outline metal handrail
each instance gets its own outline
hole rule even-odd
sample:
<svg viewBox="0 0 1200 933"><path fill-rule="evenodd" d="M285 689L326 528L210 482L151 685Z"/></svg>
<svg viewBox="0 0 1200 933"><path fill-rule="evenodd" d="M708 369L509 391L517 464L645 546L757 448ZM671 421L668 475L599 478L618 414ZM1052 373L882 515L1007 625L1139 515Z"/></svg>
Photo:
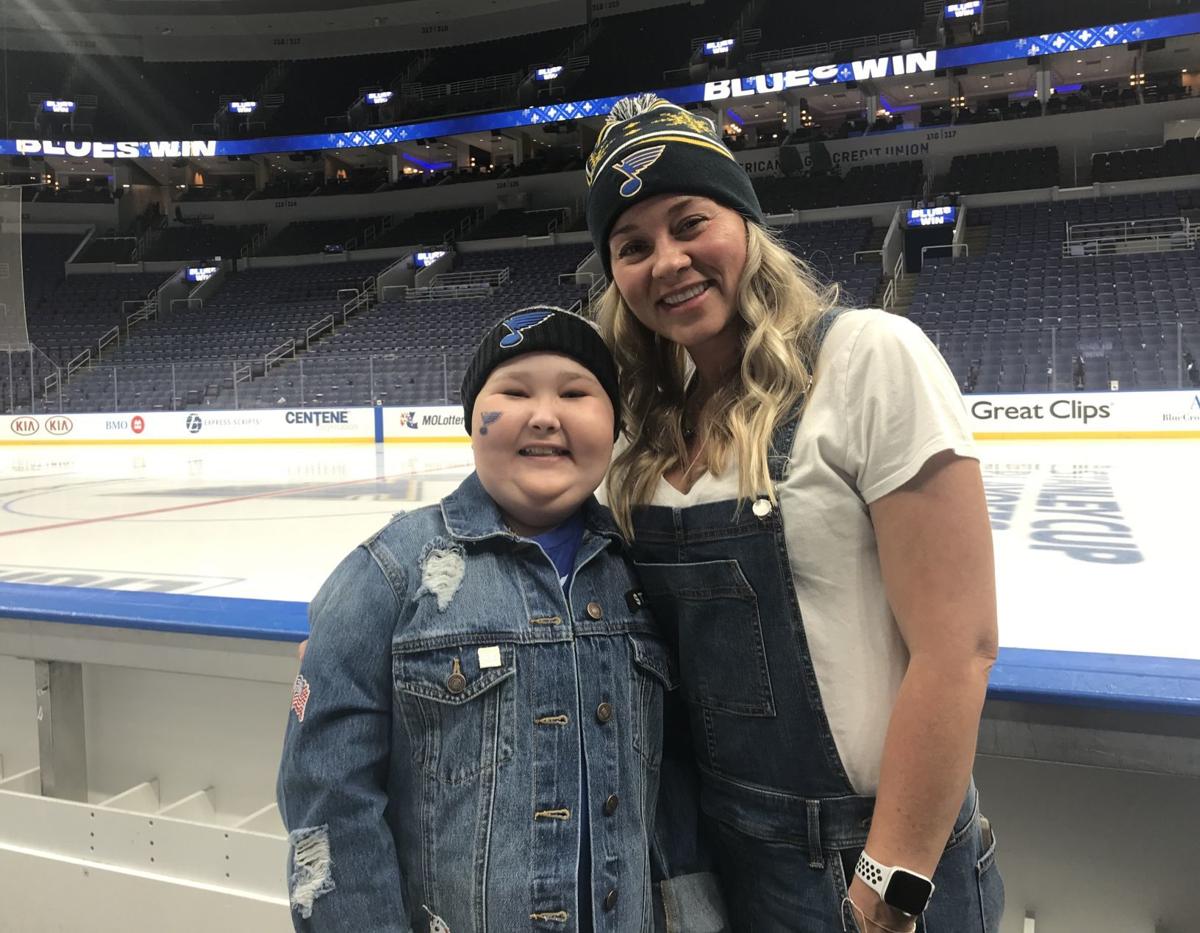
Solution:
<svg viewBox="0 0 1200 933"><path fill-rule="evenodd" d="M881 307L885 309L889 308L894 304L896 293L896 278L891 278L888 283L881 298Z"/></svg>
<svg viewBox="0 0 1200 933"><path fill-rule="evenodd" d="M400 91L401 97L423 101L438 98L482 91L515 88L524 72L509 72L478 78L442 83L426 84L418 83L402 85Z"/></svg>
<svg viewBox="0 0 1200 933"><path fill-rule="evenodd" d="M905 254L903 250L901 250L896 263L893 268L891 277L896 278L906 273L906 267Z"/></svg>
<svg viewBox="0 0 1200 933"><path fill-rule="evenodd" d="M1067 241L1104 239L1118 236L1128 239L1132 231L1138 236L1167 232L1187 232L1190 222L1186 217L1161 217L1138 220L1115 221L1080 224L1067 223Z"/></svg>
<svg viewBox="0 0 1200 933"><path fill-rule="evenodd" d="M338 288L335 295L338 301L347 301L352 298L357 297L360 293L359 289L350 287Z"/></svg>
<svg viewBox="0 0 1200 933"><path fill-rule="evenodd" d="M909 29L890 33L862 35L845 39L754 53L747 57L749 62L780 61L805 58L820 54L833 54L840 51L861 48L883 48L910 40L915 44L917 38L915 30Z"/></svg>
<svg viewBox="0 0 1200 933"><path fill-rule="evenodd" d="M252 377L252 366L249 364L243 364L240 366L235 362L233 372L234 386L242 382L249 381Z"/></svg>
<svg viewBox="0 0 1200 933"><path fill-rule="evenodd" d="M273 364L289 355L294 358L296 354L296 341L292 338L290 338L274 349L267 352L264 356L264 370L271 368ZM332 327L332 315L329 319Z"/></svg>
<svg viewBox="0 0 1200 933"><path fill-rule="evenodd" d="M956 258L960 249L964 251L964 255L969 256L969 244L965 243L947 243L945 244L935 244L921 247L920 253L922 266L924 266L926 251L936 249L940 250L951 249L951 258Z"/></svg>
<svg viewBox="0 0 1200 933"><path fill-rule="evenodd" d="M853 264L857 265L860 256L878 256L882 257L883 249L875 249L871 250L859 250L854 252L853 257Z"/></svg>
<svg viewBox="0 0 1200 933"><path fill-rule="evenodd" d="M369 308L370 302L368 296L363 293L359 293L356 297L351 299L343 304L341 310L341 322L344 324L350 314L357 313L366 304Z"/></svg>
<svg viewBox="0 0 1200 933"><path fill-rule="evenodd" d="M1168 217L1139 220L1067 225L1067 235L1061 246L1061 255L1065 258L1115 254L1125 252L1159 252L1188 250L1194 248L1197 236L1188 217Z"/></svg>
<svg viewBox="0 0 1200 933"><path fill-rule="evenodd" d="M329 315L307 328L305 338L305 348L310 349L313 338L328 331L332 331L335 324L335 320L333 315Z"/></svg>
<svg viewBox="0 0 1200 933"><path fill-rule="evenodd" d="M67 363L67 376L68 382L74 373L90 364L92 357L90 348L84 350Z"/></svg>
<svg viewBox="0 0 1200 933"><path fill-rule="evenodd" d="M510 279L510 269L506 267L496 269L456 272L437 274L430 286L450 286L464 284L487 284L493 286L500 286L507 283Z"/></svg>
<svg viewBox="0 0 1200 933"><path fill-rule="evenodd" d="M118 325L101 335L98 341L97 353L98 357L102 356L104 348L115 341L119 342L120 334L120 326Z"/></svg>
<svg viewBox="0 0 1200 933"><path fill-rule="evenodd" d="M402 290L402 300L434 300L455 298L487 297L492 294L492 286L485 282L476 282L453 285L437 285L413 287L405 286L392 286Z"/></svg>

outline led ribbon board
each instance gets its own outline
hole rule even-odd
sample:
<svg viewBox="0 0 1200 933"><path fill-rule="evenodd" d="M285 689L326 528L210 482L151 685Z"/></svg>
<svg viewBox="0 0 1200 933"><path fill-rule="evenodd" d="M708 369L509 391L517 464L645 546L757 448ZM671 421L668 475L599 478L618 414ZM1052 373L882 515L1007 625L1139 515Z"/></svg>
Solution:
<svg viewBox="0 0 1200 933"><path fill-rule="evenodd" d="M929 72L940 69L1006 61L1200 33L1200 12L1177 16L1133 21L960 47L915 52L664 89L655 92L659 97L681 105L748 97L792 88ZM625 94L496 113L481 114L357 131L231 140L181 140L104 142L22 139L0 140L0 155L22 155L109 158L177 158L251 155L360 148L395 144L433 137L471 134L604 116Z"/></svg>
<svg viewBox="0 0 1200 933"><path fill-rule="evenodd" d="M42 110L49 113L64 114L74 113L76 110L76 102L68 100L44 100L42 103Z"/></svg>
<svg viewBox="0 0 1200 933"><path fill-rule="evenodd" d="M949 206L912 209L906 212L906 225L910 227L947 226L955 224L958 212L957 207Z"/></svg>
<svg viewBox="0 0 1200 933"><path fill-rule="evenodd" d="M250 114L255 112L258 105L256 101L233 101L228 104L228 108L230 112L238 114Z"/></svg>
<svg viewBox="0 0 1200 933"><path fill-rule="evenodd" d="M380 105L385 104L391 101L393 96L393 91L372 91L363 96L368 103L375 105Z"/></svg>
<svg viewBox="0 0 1200 933"><path fill-rule="evenodd" d="M733 47L736 41L731 38L705 42L703 49L703 54L707 56L713 56L728 53Z"/></svg>

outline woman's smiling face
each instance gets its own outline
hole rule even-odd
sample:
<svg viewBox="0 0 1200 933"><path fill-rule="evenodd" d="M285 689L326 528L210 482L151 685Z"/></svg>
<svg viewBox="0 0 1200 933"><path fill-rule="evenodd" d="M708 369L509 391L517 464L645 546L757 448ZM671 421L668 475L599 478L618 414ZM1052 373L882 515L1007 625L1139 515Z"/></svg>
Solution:
<svg viewBox="0 0 1200 933"><path fill-rule="evenodd" d="M632 206L620 216L609 239L613 279L626 304L641 323L659 336L682 346L695 356L738 336L737 291L747 259L747 222L735 211L707 198L688 195L658 195Z"/></svg>

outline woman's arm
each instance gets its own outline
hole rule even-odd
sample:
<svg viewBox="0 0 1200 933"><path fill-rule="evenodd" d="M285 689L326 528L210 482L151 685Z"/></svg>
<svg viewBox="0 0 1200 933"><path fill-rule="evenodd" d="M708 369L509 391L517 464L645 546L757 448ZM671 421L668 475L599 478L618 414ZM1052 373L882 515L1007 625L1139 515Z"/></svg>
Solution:
<svg viewBox="0 0 1200 933"><path fill-rule="evenodd" d="M988 677L998 649L992 540L979 462L944 451L930 458L910 482L870 504L886 593L911 658L894 706L884 747L876 806L866 849L877 861L932 875L950 835L969 783ZM895 928L904 928L904 917L882 904L876 894L856 877L851 884L850 897L867 915Z"/></svg>

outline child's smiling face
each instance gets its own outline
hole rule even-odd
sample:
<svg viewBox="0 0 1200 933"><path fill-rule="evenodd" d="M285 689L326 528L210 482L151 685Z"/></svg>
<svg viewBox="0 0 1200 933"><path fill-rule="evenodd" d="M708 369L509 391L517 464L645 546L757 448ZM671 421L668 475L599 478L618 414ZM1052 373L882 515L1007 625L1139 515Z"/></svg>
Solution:
<svg viewBox="0 0 1200 933"><path fill-rule="evenodd" d="M473 411L472 442L476 471L482 484L516 532L525 535L539 534L561 524L598 488L608 468L613 448L614 413L611 401L592 371L573 359L557 353L537 352L522 355L494 369L476 398Z"/></svg>

